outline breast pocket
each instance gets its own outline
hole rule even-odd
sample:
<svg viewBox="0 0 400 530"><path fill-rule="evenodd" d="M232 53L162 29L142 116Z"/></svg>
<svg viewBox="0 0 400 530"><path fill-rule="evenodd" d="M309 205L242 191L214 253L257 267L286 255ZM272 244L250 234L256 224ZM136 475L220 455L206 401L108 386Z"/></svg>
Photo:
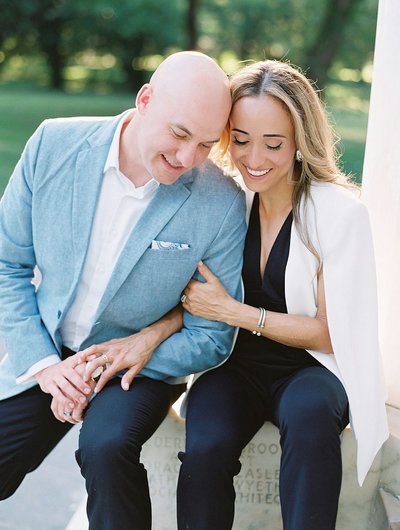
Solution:
<svg viewBox="0 0 400 530"><path fill-rule="evenodd" d="M188 248L189 249L167 249L163 250L157 249L149 249L144 253L143 259L152 261L156 262L171 261L169 260L178 261L189 261L195 259L194 253L192 249Z"/></svg>

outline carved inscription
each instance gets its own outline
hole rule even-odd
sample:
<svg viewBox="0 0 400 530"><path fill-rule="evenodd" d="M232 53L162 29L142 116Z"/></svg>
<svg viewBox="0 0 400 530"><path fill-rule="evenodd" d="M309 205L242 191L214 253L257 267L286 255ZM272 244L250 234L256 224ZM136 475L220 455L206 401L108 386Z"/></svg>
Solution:
<svg viewBox="0 0 400 530"><path fill-rule="evenodd" d="M279 438L276 430L271 424L266 424L245 448L241 456L242 467L240 472L234 480L236 493L236 502L235 519L233 530L265 530L266 526L270 530L282 530L279 499L279 469L280 453ZM184 449L184 423L173 416L169 415L151 439L143 446L142 459L147 471L152 502L153 522L153 528L159 530L176 530L176 488L180 465L177 454Z"/></svg>

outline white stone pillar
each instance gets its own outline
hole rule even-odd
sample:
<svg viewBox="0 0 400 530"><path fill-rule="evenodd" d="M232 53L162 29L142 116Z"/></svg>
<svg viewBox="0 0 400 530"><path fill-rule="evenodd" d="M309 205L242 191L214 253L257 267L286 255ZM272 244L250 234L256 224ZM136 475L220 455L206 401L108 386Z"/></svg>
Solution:
<svg viewBox="0 0 400 530"><path fill-rule="evenodd" d="M379 4L371 97L365 158L362 185L362 196L370 211L376 255L379 293L380 337L384 368L388 391L388 403L400 409L400 29L400 0L380 0Z"/></svg>

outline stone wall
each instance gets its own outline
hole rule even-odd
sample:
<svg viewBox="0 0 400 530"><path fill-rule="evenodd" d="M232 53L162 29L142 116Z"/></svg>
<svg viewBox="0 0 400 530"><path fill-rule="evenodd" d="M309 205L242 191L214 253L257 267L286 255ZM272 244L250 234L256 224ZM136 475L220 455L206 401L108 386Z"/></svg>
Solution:
<svg viewBox="0 0 400 530"><path fill-rule="evenodd" d="M241 457L242 467L240 474L235 478L235 486L237 494L234 530L282 530L279 499L279 471L280 451L278 430L267 422L246 447ZM356 450L354 438L350 429L346 429L343 434L342 444L343 466L343 481L336 530L388 530L387 519L379 493L382 467L386 468L385 477L390 473L398 477L400 448L399 443L393 451L393 438L387 442L384 449L376 458L362 488L358 487L355 464ZM143 461L147 468L152 499L153 511L153 530L176 530L175 492L180 463L176 454L184 448L184 422L172 412L143 448ZM80 509L66 530L83 530L87 529L83 503ZM388 462L393 463L394 458L398 464L396 468L390 472ZM385 453L386 448L390 449L390 455Z"/></svg>

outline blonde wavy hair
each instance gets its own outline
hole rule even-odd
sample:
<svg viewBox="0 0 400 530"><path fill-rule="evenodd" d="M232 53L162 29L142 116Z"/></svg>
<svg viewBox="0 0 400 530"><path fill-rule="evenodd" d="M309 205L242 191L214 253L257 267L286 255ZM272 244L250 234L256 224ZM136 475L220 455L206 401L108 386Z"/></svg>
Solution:
<svg viewBox="0 0 400 530"><path fill-rule="evenodd" d="M311 242L306 225L300 221L306 218L305 211L301 212L301 204L306 210L310 197L310 189L312 182L328 182L355 189L355 185L346 174L342 172L338 165L339 156L335 146L337 139L329 122L327 114L316 89L299 68L293 66L288 63L275 60L266 60L247 65L235 73L230 78L230 85L233 105L241 98L268 95L273 97L280 102L291 118L294 128L296 148L301 152L302 161L295 160L294 173L295 179L292 200L293 215L296 226L303 242L320 262L319 256ZM222 165L225 169L234 167L229 155L228 147L230 139L229 123L213 156L217 164Z"/></svg>

